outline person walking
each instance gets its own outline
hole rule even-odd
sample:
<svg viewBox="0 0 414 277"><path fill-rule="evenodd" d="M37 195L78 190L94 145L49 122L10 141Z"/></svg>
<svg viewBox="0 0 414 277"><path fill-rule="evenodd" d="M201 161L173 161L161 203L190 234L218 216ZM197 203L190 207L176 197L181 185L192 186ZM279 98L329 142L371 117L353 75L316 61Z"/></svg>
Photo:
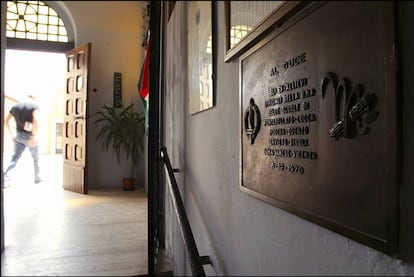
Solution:
<svg viewBox="0 0 414 277"><path fill-rule="evenodd" d="M4 174L5 182L6 186L8 186L10 179L10 171L15 168L20 158L27 146L33 159L34 167L34 183L36 184L41 183L39 161L39 153L37 138L39 127L39 107L36 103L36 99L33 95L29 95L25 101L14 105L10 110L5 119L5 125L14 142L14 152L10 162ZM10 126L10 120L14 117L16 128L14 136Z"/></svg>

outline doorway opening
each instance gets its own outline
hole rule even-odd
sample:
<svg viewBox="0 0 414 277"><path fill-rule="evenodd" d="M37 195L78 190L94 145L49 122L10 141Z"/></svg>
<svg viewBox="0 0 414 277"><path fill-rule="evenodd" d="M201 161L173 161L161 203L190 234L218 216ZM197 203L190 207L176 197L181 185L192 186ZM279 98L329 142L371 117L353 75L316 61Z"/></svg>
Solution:
<svg viewBox="0 0 414 277"><path fill-rule="evenodd" d="M33 160L29 148L25 149L16 166L9 174L10 179L4 183L5 225L6 238L11 236L6 235L14 232L21 223L18 214L25 210L33 209L33 202L46 203L52 201L62 201L62 170L63 166L62 149L62 130L65 83L65 65L66 61L64 53L57 53L33 51L6 49L5 57L4 110L4 117L8 113L13 105L26 99L29 94L35 96L40 109L38 137L40 175L42 182L38 184L34 183L35 176ZM13 118L10 122L11 135L4 126L3 139L3 151L2 155L4 171L10 163L14 150L13 136L15 135L15 122ZM11 242L6 240L6 246Z"/></svg>
<svg viewBox="0 0 414 277"><path fill-rule="evenodd" d="M6 115L14 104L24 101L28 95L34 95L40 108L39 129L38 133L40 174L43 181L40 185L45 185L55 188L62 188L62 134L64 103L65 79L65 67L66 63L65 54L59 53L19 50L6 49L5 62L5 88L4 115ZM33 161L29 151L25 149L15 168L10 173L10 181L6 184L6 188L11 190L14 187L24 189L25 186L33 186L34 174ZM6 127L3 137L4 142L2 155L4 168L7 168L13 154L14 149L12 136L14 131L14 120L12 120L10 125L12 134L8 133Z"/></svg>
<svg viewBox="0 0 414 277"><path fill-rule="evenodd" d="M35 185L33 162L30 152L26 149L12 174L10 187L4 188L4 225L5 246L1 263L2 276L16 276L33 275L50 276L63 275L67 276L110 275L134 276L147 273L147 198L143 188L128 192L121 191L117 188L99 188L87 194L74 193L63 188L63 163L62 130L65 108L66 82L66 55L47 52L38 52L6 49L5 62L5 92L4 113L8 113L13 103L24 100L29 93L35 95L40 108L39 148L40 152L40 172L43 182ZM6 169L13 152L13 143L7 132L4 132L3 162Z"/></svg>

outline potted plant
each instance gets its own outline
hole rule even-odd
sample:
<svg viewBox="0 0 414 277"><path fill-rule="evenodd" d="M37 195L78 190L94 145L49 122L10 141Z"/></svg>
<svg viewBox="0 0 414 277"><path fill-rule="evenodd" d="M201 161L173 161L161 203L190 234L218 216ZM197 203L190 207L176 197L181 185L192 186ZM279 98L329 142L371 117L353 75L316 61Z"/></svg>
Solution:
<svg viewBox="0 0 414 277"><path fill-rule="evenodd" d="M133 103L126 107L117 108L103 105L98 112L93 115L97 117L94 122L99 125L99 130L96 139L101 141L103 150L108 151L111 147L116 154L116 156L119 163L121 160L121 153L125 153L126 159L131 161L131 166L129 176L123 178L123 190L135 190L135 184L134 171L139 159L139 155L142 150L143 140L143 128L144 116L142 112L136 112L134 109L134 105Z"/></svg>

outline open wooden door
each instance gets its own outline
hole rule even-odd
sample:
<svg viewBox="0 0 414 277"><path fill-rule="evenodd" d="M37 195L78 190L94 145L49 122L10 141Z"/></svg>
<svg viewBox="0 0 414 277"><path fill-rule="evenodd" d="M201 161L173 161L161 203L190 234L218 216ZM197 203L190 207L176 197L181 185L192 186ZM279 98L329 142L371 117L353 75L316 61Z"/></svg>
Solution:
<svg viewBox="0 0 414 277"><path fill-rule="evenodd" d="M63 188L70 191L86 194L88 193L87 178L86 148L87 136L87 107L88 83L91 48L91 42L80 47L73 49L66 53L67 64L66 71L66 82L65 105L64 122L63 145L64 160L63 167Z"/></svg>

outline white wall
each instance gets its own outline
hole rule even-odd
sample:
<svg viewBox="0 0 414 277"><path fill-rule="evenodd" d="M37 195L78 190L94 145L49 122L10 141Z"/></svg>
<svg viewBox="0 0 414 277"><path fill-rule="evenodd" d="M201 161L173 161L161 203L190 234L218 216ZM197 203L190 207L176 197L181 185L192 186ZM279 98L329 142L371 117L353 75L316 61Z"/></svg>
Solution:
<svg viewBox="0 0 414 277"><path fill-rule="evenodd" d="M164 138L170 160L173 168L177 168L181 171L175 175L181 193L185 192L185 184L186 166L185 162L186 140L186 136L185 129L188 111L188 99L186 95L187 86L187 82L186 37L186 33L182 31L183 27L187 24L184 8L186 2L177 2L173 14L166 31L166 40L168 45L166 57L166 91L165 108L167 112L164 116L164 120L167 127L164 133ZM184 247L181 237L181 233L177 232L179 228L173 205L170 201L165 201L165 215L167 223L165 228L168 235L166 239L166 248L168 252L172 252L176 255L172 255L174 268L173 272L179 276L184 270L185 261L184 258ZM170 194L166 188L166 198L170 200ZM182 198L185 199L185 194Z"/></svg>
<svg viewBox="0 0 414 277"><path fill-rule="evenodd" d="M224 2L217 2L217 91L216 106L212 109L193 116L188 116L186 86L186 32L185 3L177 2L167 29L167 58L165 141L173 167L177 167L182 171L176 175L200 255L209 255L213 262L213 267L209 266L204 267L209 274L238 276L283 275L414 275L412 244L413 240L413 194L412 173L405 172L404 185L402 189L403 198L401 212L402 216L401 245L405 257L404 261L382 253L250 196L239 189L239 138L240 134L239 113L239 61L224 63ZM191 275L182 246L181 234L176 222L176 218L167 193L165 214L166 222L166 247L171 256L175 275ZM413 134L408 130L405 136L406 149L412 149ZM412 52L405 70L412 74ZM412 83L405 90L405 95L412 99ZM406 165L412 165L412 153L407 156ZM405 127L413 123L412 119L405 119ZM406 49L412 49L412 42Z"/></svg>
<svg viewBox="0 0 414 277"><path fill-rule="evenodd" d="M143 61L144 48L142 46L143 19L142 12L145 2L139 1L64 1L76 25L76 34L75 41L77 46L90 42L92 43L91 60L89 106L89 115L94 114L104 104L113 106L113 72L120 72L122 76L122 101L125 106L135 102L136 109L142 110L142 104L137 87L137 84ZM95 141L97 130L91 117L88 123L88 148L87 148L89 172L88 178L89 188L104 187L122 187L122 177L126 177L129 167L129 161L122 161L119 165L114 153L102 151L100 143ZM137 168L136 185L144 186L144 155Z"/></svg>

